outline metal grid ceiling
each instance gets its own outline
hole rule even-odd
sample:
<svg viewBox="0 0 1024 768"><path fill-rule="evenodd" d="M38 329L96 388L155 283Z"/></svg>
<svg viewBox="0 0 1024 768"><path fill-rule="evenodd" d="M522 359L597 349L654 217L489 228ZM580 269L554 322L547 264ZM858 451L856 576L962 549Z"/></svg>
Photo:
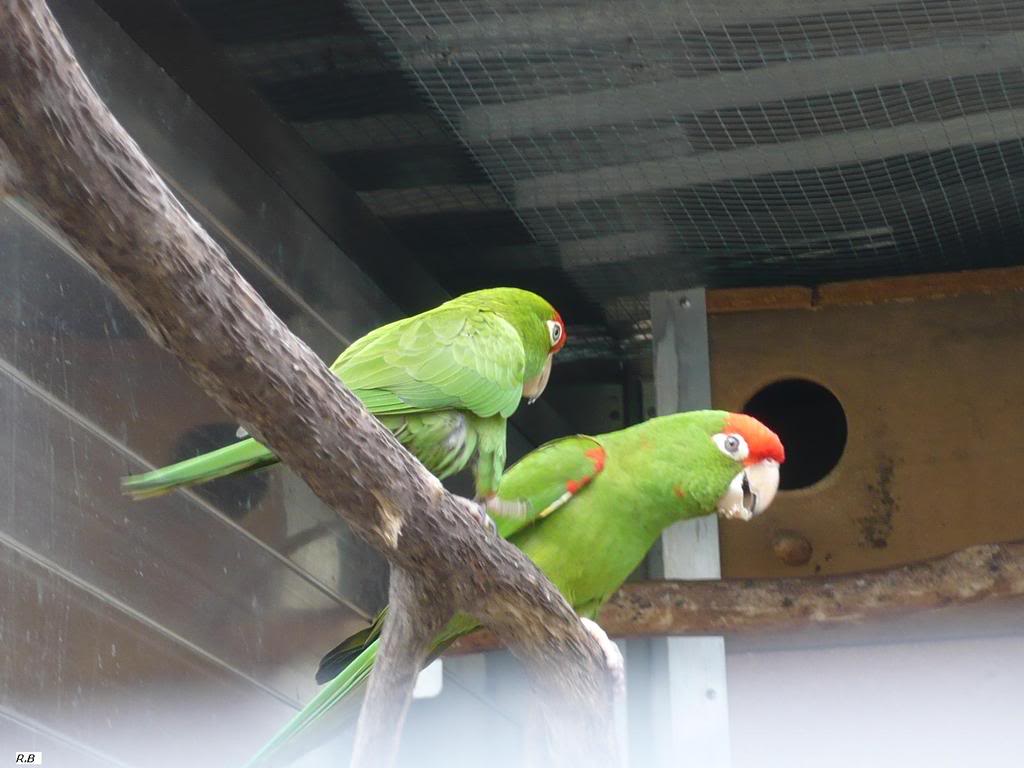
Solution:
<svg viewBox="0 0 1024 768"><path fill-rule="evenodd" d="M368 203L453 290L509 281L557 294L593 324L594 345L610 347L647 335L646 292L662 288L798 283L1020 263L1024 96L1024 0L932 0L875 4L859 0L607 1L543 0L182 0L210 24L220 23L219 38L272 104L355 185Z"/></svg>
<svg viewBox="0 0 1024 768"><path fill-rule="evenodd" d="M457 134L531 232L590 297L603 303L633 289L699 284L806 282L863 275L954 269L1012 261L1021 224L1024 75L1024 2L953 1L876 4L846 0L570 2L485 0L357 0L359 8Z"/></svg>

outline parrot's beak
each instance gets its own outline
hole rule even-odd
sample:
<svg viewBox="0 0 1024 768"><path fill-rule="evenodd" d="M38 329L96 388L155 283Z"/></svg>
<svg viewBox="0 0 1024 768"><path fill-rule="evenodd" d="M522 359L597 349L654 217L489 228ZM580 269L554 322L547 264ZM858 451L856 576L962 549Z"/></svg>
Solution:
<svg viewBox="0 0 1024 768"><path fill-rule="evenodd" d="M527 399L528 404L533 404L541 395L545 389L550 376L553 360L553 354L548 354L544 367L538 376L525 382L523 389L523 397Z"/></svg>
<svg viewBox="0 0 1024 768"><path fill-rule="evenodd" d="M778 489L779 479L779 464L771 458L749 466L735 476L726 492L719 501L717 507L718 513L726 518L748 521L765 511L773 500Z"/></svg>

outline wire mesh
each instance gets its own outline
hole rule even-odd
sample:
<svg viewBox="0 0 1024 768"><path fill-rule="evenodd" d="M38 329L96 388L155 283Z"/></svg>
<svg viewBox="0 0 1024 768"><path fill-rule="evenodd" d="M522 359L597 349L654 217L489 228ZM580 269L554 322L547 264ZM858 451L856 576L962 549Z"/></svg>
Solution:
<svg viewBox="0 0 1024 768"><path fill-rule="evenodd" d="M977 267L1018 262L1015 242L1021 233L1022 111L1024 92L1024 1L934 0L888 3L827 0L577 2L498 0L353 0L359 14L476 159L495 188L540 245L555 249L570 279L626 334L644 329L646 306L635 298L656 288L797 282Z"/></svg>
<svg viewBox="0 0 1024 768"><path fill-rule="evenodd" d="M649 334L646 294L656 289L801 283L1020 263L1024 162L1024 0L736 0L310 0L183 0L184 4L276 109L453 291L506 281L557 293L574 306L581 355L630 354Z"/></svg>

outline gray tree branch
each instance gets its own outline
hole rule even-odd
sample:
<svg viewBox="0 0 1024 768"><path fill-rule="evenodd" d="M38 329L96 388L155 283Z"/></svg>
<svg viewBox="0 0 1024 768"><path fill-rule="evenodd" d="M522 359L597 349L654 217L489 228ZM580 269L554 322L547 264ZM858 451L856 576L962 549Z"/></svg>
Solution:
<svg viewBox="0 0 1024 768"><path fill-rule="evenodd" d="M594 741L592 752L603 757L610 748L610 726L591 726L606 716L611 688L599 646L586 634L569 606L547 579L517 549L485 533L466 500L453 496L395 441L302 341L296 338L230 264L223 251L185 211L90 85L44 0L1 0L0 19L0 193L18 196L59 231L137 316L157 342L177 356L191 375L224 409L287 464L365 540L406 573L439 586L450 602L445 611L463 610L485 618L516 617L493 622L501 637L531 665L543 666L553 684L572 704L582 731L606 735ZM389 646L407 664L422 652L418 647L403 647L397 638ZM389 725L400 732L401 720Z"/></svg>
<svg viewBox="0 0 1024 768"><path fill-rule="evenodd" d="M948 555L895 568L830 577L809 577L782 579L730 579L718 581L653 581L626 584L614 595L601 613L601 624L611 637L674 635L736 635L814 625L846 624L962 604L1024 596L1024 541L973 546ZM492 632L479 632L459 640L450 653L480 652L500 646L500 641Z"/></svg>
<svg viewBox="0 0 1024 768"><path fill-rule="evenodd" d="M445 586L433 584L399 566L391 569L389 589L389 614L382 630L380 650L358 725L352 762L353 768L373 768L394 763L398 753L400 732L392 724L404 721L418 674L428 657L431 642L451 616L450 601L440 599L437 591Z"/></svg>

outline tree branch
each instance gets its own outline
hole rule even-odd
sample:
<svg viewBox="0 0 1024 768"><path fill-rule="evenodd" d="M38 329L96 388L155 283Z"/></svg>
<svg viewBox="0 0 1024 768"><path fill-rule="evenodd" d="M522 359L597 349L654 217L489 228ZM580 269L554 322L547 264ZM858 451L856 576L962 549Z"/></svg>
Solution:
<svg viewBox="0 0 1024 768"><path fill-rule="evenodd" d="M734 635L811 625L849 624L882 617L982 601L1024 596L1024 541L975 546L944 556L898 568L827 578L814 577L766 580L660 581L629 583L617 592L603 610L599 621L611 637L674 635ZM501 647L496 637L490 632L480 632L462 639L449 650L453 654L476 652Z"/></svg>
<svg viewBox="0 0 1024 768"><path fill-rule="evenodd" d="M427 658L432 640L452 615L444 606L451 603L447 600L438 600L437 587L397 566L392 568L389 589L389 614L382 630L379 654L358 724L352 761L352 768L373 768L394 763L398 753L401 732L393 725L404 720L418 675Z"/></svg>
<svg viewBox="0 0 1024 768"><path fill-rule="evenodd" d="M0 10L0 192L19 196L56 228L132 310L157 342L177 356L196 381L232 416L303 478L320 498L339 513L358 534L409 576L437 586L450 603L442 608L486 617L515 616L517 621L494 622L504 641L516 647L531 664L542 664L582 718L602 719L611 688L599 647L582 628L571 608L545 577L513 546L487 535L466 500L451 495L380 425L302 341L295 337L230 264L223 251L186 212L91 87L43 0L4 0ZM608 748L607 738L593 744L596 755ZM421 649L404 648L406 665Z"/></svg>

